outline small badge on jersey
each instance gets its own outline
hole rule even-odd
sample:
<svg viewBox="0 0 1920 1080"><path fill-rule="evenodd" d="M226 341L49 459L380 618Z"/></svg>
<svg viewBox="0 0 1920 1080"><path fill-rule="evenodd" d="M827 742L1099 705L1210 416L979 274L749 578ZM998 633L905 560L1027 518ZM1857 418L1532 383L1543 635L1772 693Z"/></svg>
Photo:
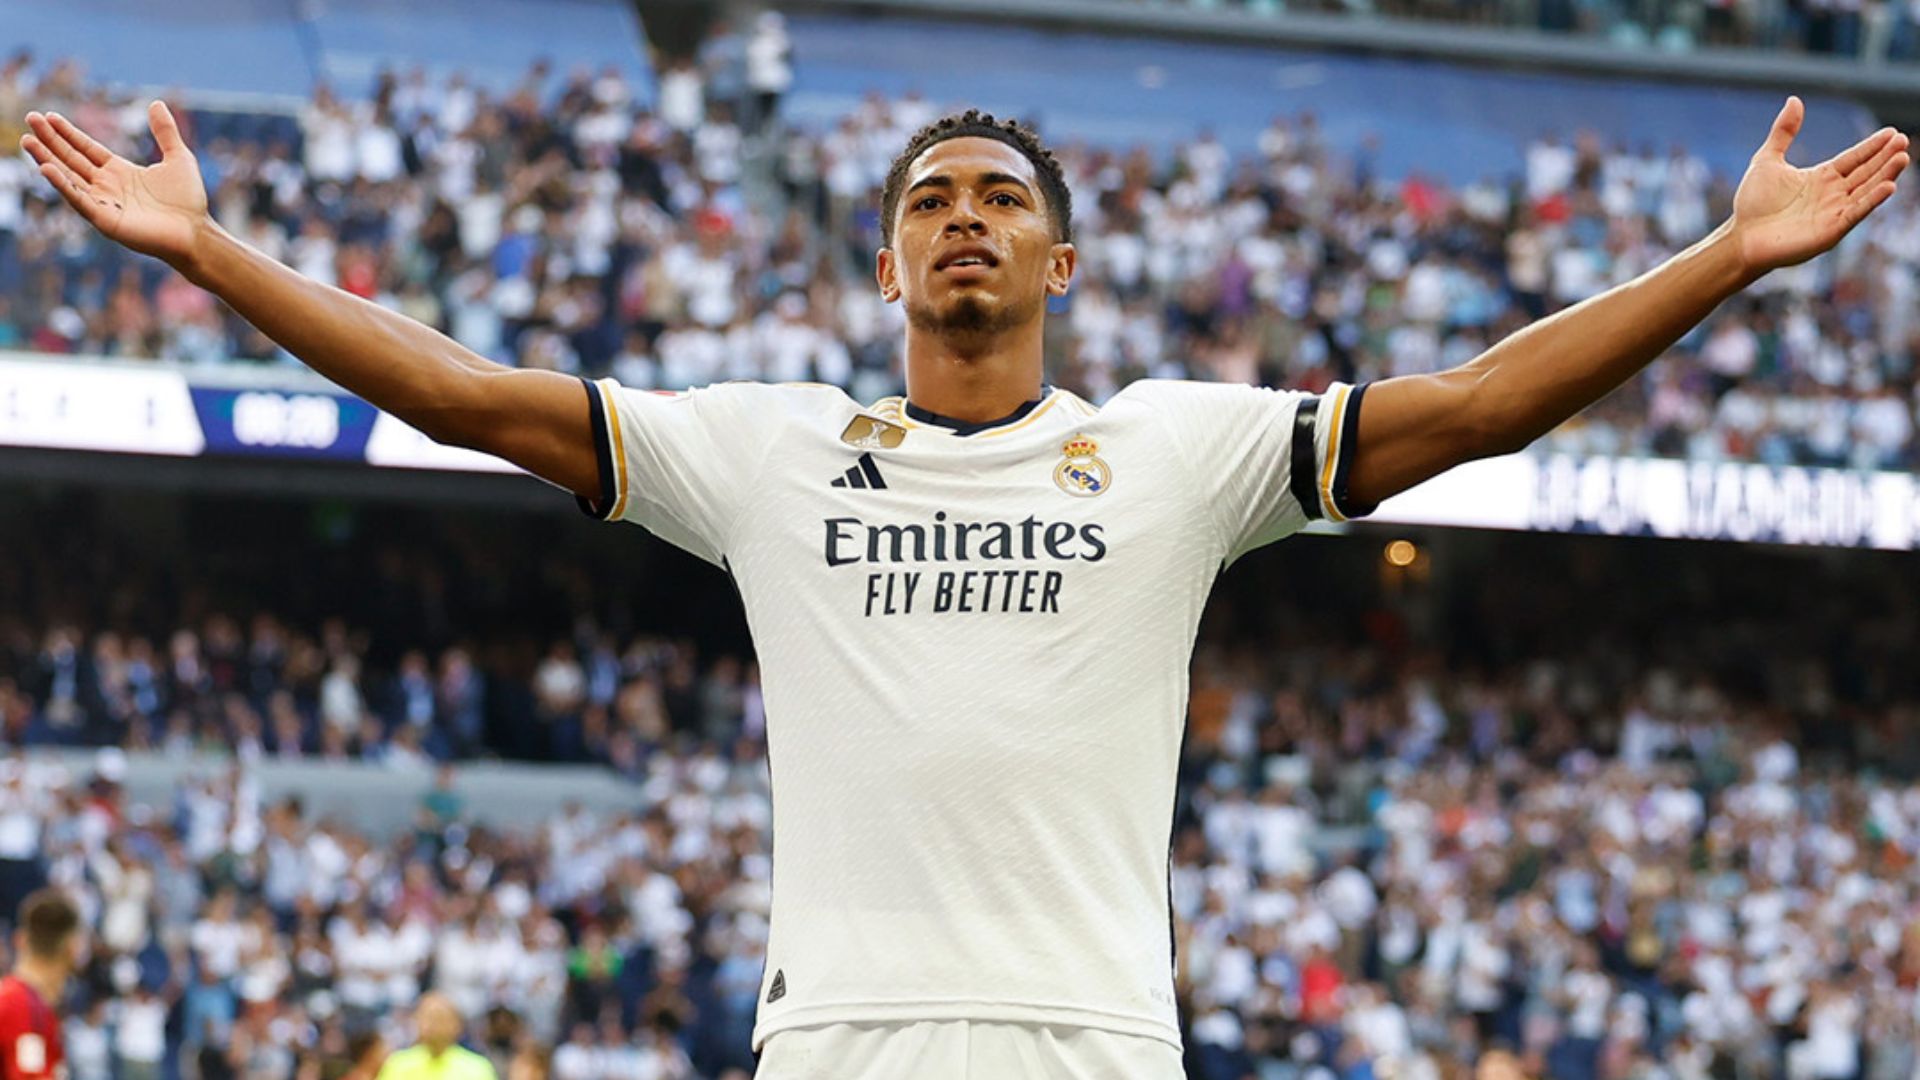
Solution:
<svg viewBox="0 0 1920 1080"><path fill-rule="evenodd" d="M44 1072L48 1064L47 1042L40 1034L28 1032L19 1036L16 1042L14 1050L15 1065L20 1073L29 1074Z"/></svg>
<svg viewBox="0 0 1920 1080"><path fill-rule="evenodd" d="M861 414L855 416L839 437L844 443L862 449L890 449L898 447L906 435L906 428L872 416Z"/></svg>
<svg viewBox="0 0 1920 1080"><path fill-rule="evenodd" d="M1063 460L1058 463L1053 474L1055 483L1068 494L1081 497L1096 496L1106 491L1112 484L1111 468L1098 455L1099 446L1095 441L1082 435L1077 435L1062 445Z"/></svg>
<svg viewBox="0 0 1920 1080"><path fill-rule="evenodd" d="M770 1004L776 1002L786 995L787 989L783 970L776 970L766 1001Z"/></svg>

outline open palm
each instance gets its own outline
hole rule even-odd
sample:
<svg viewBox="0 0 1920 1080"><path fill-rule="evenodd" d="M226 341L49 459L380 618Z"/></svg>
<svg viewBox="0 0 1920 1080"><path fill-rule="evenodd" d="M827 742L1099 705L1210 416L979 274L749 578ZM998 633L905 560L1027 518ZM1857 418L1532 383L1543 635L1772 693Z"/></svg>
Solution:
<svg viewBox="0 0 1920 1080"><path fill-rule="evenodd" d="M136 251L172 262L186 255L207 210L207 195L195 157L186 147L170 110L157 100L149 105L149 122L162 158L151 166L139 166L107 149L60 114L31 113L27 117L30 133L22 137L22 146L38 164L41 173L76 211L108 237Z"/></svg>
<svg viewBox="0 0 1920 1080"><path fill-rule="evenodd" d="M1746 263L1758 272L1799 263L1833 247L1843 236L1895 192L1895 180L1908 163L1908 136L1885 127L1829 160L1808 168L1796 168L1784 158L1804 119L1804 106L1798 97L1789 97L1764 144L1755 152L1734 198L1733 225Z"/></svg>

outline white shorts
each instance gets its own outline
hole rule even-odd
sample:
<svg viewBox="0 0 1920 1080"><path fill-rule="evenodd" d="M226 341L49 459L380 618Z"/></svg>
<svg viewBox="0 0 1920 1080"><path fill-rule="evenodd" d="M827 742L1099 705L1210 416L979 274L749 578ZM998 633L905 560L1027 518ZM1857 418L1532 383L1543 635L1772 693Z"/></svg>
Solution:
<svg viewBox="0 0 1920 1080"><path fill-rule="evenodd" d="M836 1024L782 1030L767 1037L754 1080L1183 1080L1182 1051L1163 1040L1084 1027L956 1020L902 1023Z"/></svg>

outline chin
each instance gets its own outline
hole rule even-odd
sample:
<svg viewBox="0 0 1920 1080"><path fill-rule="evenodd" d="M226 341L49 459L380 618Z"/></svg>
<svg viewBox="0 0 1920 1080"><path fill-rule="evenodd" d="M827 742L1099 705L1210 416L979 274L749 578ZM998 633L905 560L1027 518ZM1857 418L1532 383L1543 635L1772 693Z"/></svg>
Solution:
<svg viewBox="0 0 1920 1080"><path fill-rule="evenodd" d="M992 323L1002 312L1004 305L989 294L971 293L957 297L948 304L941 317L942 322L957 329L981 329Z"/></svg>
<svg viewBox="0 0 1920 1080"><path fill-rule="evenodd" d="M939 333L972 336L991 336L1020 326L1034 316L1045 301L1032 305L1007 300L980 287L966 287L963 292L947 294L943 303L911 306L907 312L910 323L920 329Z"/></svg>

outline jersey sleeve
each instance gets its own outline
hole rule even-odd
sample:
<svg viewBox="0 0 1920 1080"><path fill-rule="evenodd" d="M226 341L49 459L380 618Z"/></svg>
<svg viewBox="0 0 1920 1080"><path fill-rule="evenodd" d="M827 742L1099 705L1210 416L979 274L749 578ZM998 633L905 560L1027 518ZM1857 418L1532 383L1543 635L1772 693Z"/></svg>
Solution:
<svg viewBox="0 0 1920 1080"><path fill-rule="evenodd" d="M1357 420L1366 386L1335 383L1323 394L1222 383L1166 382L1150 392L1219 530L1228 563L1249 551L1292 534L1313 520L1345 521L1371 513L1376 507L1355 502L1348 493L1349 472L1358 437Z"/></svg>
<svg viewBox="0 0 1920 1080"><path fill-rule="evenodd" d="M735 522L746 503L775 431L777 401L755 384L729 383L675 393L633 390L610 379L583 382L588 395L600 482L598 497L577 499L582 510L595 518L637 523L663 539L715 564L723 564Z"/></svg>
<svg viewBox="0 0 1920 1080"><path fill-rule="evenodd" d="M9 994L0 999L0 1080L31 1080L53 1076L53 1051L45 1034L35 1030L29 1004L18 995Z"/></svg>

